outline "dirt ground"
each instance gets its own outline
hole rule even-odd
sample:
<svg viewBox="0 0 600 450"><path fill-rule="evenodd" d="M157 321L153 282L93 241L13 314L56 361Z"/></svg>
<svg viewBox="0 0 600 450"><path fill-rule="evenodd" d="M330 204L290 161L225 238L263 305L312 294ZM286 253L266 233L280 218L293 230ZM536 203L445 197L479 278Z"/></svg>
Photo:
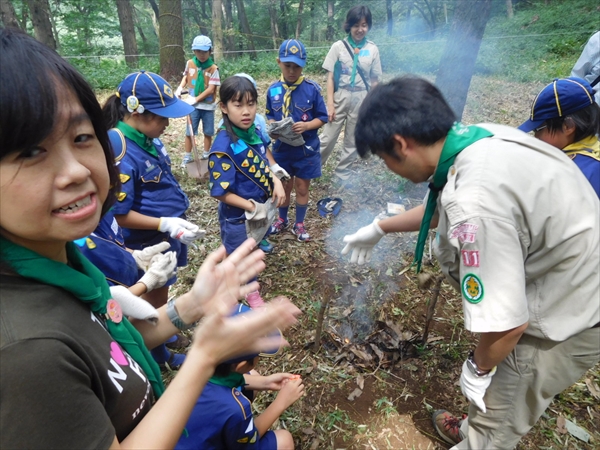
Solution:
<svg viewBox="0 0 600 450"><path fill-rule="evenodd" d="M304 311L298 325L285 333L290 345L280 357L262 360L259 370L264 373L291 372L303 375L307 394L286 412L276 426L291 430L298 449L443 449L449 447L438 438L431 423L431 411L442 408L457 414L465 413L469 407L458 386L461 365L469 350L475 347L477 338L464 330L460 296L445 283L441 284L433 321L426 342L422 342L428 305L436 293L435 289L419 289L414 270L407 270L412 260L415 235L386 236L375 249L372 261L364 266L353 265L340 255L343 236L371 222L375 216L387 210L388 201L409 208L419 204L425 191L425 186L416 186L388 172L377 157L355 163L351 186L340 187L332 181L333 160L327 163L322 177L312 183L310 207L305 223L313 240L302 244L289 232L272 239L276 251L267 257L267 270L260 276L261 292L268 299L282 294L289 297ZM591 449L600 446L600 424L599 390L600 366L595 366L573 387L557 397L540 421L519 444L518 449L556 448ZM220 243L216 201L210 197L207 184L189 178L179 166L182 157L184 120L173 120L163 138L172 155L174 170L191 201L188 219L207 230L207 237L198 250L191 250L189 266L180 272L180 281L174 288L175 294L191 285L195 271L208 251L215 249ZM516 126L527 118L531 100L543 85L511 83L490 78L474 78L463 123L494 122ZM323 197L340 197L344 202L338 217L320 217L314 204ZM591 435L588 443L571 436L560 424L561 416L575 423ZM275 395L264 392L255 403L256 413L260 413ZM436 279L440 272L427 253L426 270ZM260 112L264 112L264 97L268 83L259 81ZM314 339L320 313L323 318L321 335ZM292 205L289 216L296 214Z"/></svg>

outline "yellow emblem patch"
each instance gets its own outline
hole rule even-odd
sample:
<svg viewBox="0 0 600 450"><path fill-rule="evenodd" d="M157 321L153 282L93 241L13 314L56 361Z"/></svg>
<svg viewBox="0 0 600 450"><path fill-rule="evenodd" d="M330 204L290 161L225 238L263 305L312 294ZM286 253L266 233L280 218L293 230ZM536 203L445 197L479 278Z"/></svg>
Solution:
<svg viewBox="0 0 600 450"><path fill-rule="evenodd" d="M231 164L223 162L221 165L222 165L222 169L225 171L229 170L231 168Z"/></svg>
<svg viewBox="0 0 600 450"><path fill-rule="evenodd" d="M213 182L209 182L209 189L213 189L211 188L215 185L214 184Z"/></svg>
<svg viewBox="0 0 600 450"><path fill-rule="evenodd" d="M209 167L210 169L214 168L214 163L215 165L214 161L210 160L212 161L209 161Z"/></svg>
<svg viewBox="0 0 600 450"><path fill-rule="evenodd" d="M262 174L259 169L254 176L256 177L254 178L261 178Z"/></svg>
<svg viewBox="0 0 600 450"><path fill-rule="evenodd" d="M256 430L255 432L251 440L250 439L250 444L252 444L256 443L257 439L258 436Z"/></svg>
<svg viewBox="0 0 600 450"><path fill-rule="evenodd" d="M230 183L228 182L221 182L220 185L223 189L227 189L229 187Z"/></svg>
<svg viewBox="0 0 600 450"><path fill-rule="evenodd" d="M120 192L117 196L117 200L121 202L122 201L126 198L127 194L124 192Z"/></svg>
<svg viewBox="0 0 600 450"><path fill-rule="evenodd" d="M171 98L173 98L173 93L171 88L166 84L163 86L163 90L166 95Z"/></svg>
<svg viewBox="0 0 600 450"><path fill-rule="evenodd" d="M249 150L247 154L248 159L249 158L253 158L254 156L254 154L252 150Z"/></svg>
<svg viewBox="0 0 600 450"><path fill-rule="evenodd" d="M131 177L129 175L123 174L121 173L119 176L122 184L126 183Z"/></svg>
<svg viewBox="0 0 600 450"><path fill-rule="evenodd" d="M293 46L289 48L289 51L294 54L296 54L299 50L297 46L293 45Z"/></svg>
<svg viewBox="0 0 600 450"><path fill-rule="evenodd" d="M261 161L259 157L257 156L255 156L253 160L253 163L257 164Z"/></svg>
<svg viewBox="0 0 600 450"><path fill-rule="evenodd" d="M261 161L260 166L261 169L264 169L265 167L265 162L263 161Z"/></svg>
<svg viewBox="0 0 600 450"><path fill-rule="evenodd" d="M93 240L88 237L87 239L86 237L86 246L90 249L95 249L96 247L96 245Z"/></svg>
<svg viewBox="0 0 600 450"><path fill-rule="evenodd" d="M245 167L249 167L250 165L249 161L246 159L245 158L243 162L242 162L241 166L245 168Z"/></svg>
<svg viewBox="0 0 600 450"><path fill-rule="evenodd" d="M262 183L265 183L266 181L266 177L264 175L260 178L260 182Z"/></svg>
<svg viewBox="0 0 600 450"><path fill-rule="evenodd" d="M217 158L221 159L224 155L225 154L219 153L216 154Z"/></svg>
<svg viewBox="0 0 600 450"><path fill-rule="evenodd" d="M249 170L250 173L255 173L256 171L257 170L255 166L251 166Z"/></svg>
<svg viewBox="0 0 600 450"><path fill-rule="evenodd" d="M216 180L220 178L221 174L220 172L214 171L213 174L213 178Z"/></svg>
<svg viewBox="0 0 600 450"><path fill-rule="evenodd" d="M245 438L239 439L236 441L239 443L244 444L248 443L249 439L248 437L243 437Z"/></svg>

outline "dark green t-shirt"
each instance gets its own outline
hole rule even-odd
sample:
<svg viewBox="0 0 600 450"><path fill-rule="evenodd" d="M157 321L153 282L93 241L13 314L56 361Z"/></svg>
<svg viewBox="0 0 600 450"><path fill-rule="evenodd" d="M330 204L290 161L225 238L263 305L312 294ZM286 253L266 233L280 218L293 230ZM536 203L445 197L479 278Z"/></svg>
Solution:
<svg viewBox="0 0 600 450"><path fill-rule="evenodd" d="M120 442L130 433L149 410L153 401L152 389L144 373L110 336L101 318L95 316L86 305L64 290L22 278L1 275L0 283L0 448L109 448L116 436Z"/></svg>

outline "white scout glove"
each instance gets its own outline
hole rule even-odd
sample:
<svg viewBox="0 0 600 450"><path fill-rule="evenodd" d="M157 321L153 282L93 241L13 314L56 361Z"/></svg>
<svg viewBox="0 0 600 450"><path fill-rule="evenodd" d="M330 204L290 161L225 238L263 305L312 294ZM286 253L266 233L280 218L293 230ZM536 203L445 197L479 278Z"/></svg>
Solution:
<svg viewBox="0 0 600 450"><path fill-rule="evenodd" d="M166 241L155 245L147 247L142 250L135 250L131 253L136 263L138 268L146 272L150 266L152 258L157 255L169 249L171 245Z"/></svg>
<svg viewBox="0 0 600 450"><path fill-rule="evenodd" d="M491 380L496 371L496 367L486 375L479 377L472 373L467 364L469 364L465 361L462 367L462 371L460 379L460 384L462 393L469 401L473 403L484 413L486 412L486 407L483 398L487 389L491 383Z"/></svg>
<svg viewBox="0 0 600 450"><path fill-rule="evenodd" d="M355 233L350 235L346 235L342 240L347 244L342 251L342 255L346 255L352 250L350 261L352 263L364 264L366 262L370 261L373 248L386 233L382 231L378 224L379 220L375 219L371 224L361 228Z"/></svg>
<svg viewBox="0 0 600 450"><path fill-rule="evenodd" d="M270 169L277 178L281 181L287 181L291 179L289 173L278 164L274 164L270 166Z"/></svg>
<svg viewBox="0 0 600 450"><path fill-rule="evenodd" d="M146 272L138 282L143 283L146 287L148 292L160 287L164 286L169 279L176 275L177 259L175 252L171 251L164 254L158 254L153 257L150 266Z"/></svg>
<svg viewBox="0 0 600 450"><path fill-rule="evenodd" d="M183 90L181 86L178 86L178 87L175 92L175 96L178 98L180 98L182 94L182 90Z"/></svg>
<svg viewBox="0 0 600 450"><path fill-rule="evenodd" d="M149 303L143 299L133 294L124 286L110 286L111 297L118 302L124 315L130 317L141 320L145 320L153 324L158 323L158 311Z"/></svg>
<svg viewBox="0 0 600 450"><path fill-rule="evenodd" d="M274 203L269 200L265 203L259 203L252 199L248 201L253 203L255 207L253 211L245 211L246 222L245 223L247 236L253 238L258 243L262 240L274 219L277 209Z"/></svg>
<svg viewBox="0 0 600 450"><path fill-rule="evenodd" d="M205 230L200 230L198 226L191 223L183 219L174 217L161 217L158 228L159 231L169 233L170 237L178 240L186 245L190 245L195 239L202 239L205 235Z"/></svg>

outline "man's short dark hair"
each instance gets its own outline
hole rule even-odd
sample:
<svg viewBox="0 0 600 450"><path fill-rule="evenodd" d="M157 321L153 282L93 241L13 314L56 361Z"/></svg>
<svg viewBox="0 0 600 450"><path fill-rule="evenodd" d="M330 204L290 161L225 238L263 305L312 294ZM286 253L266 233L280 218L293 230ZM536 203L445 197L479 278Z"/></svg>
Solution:
<svg viewBox="0 0 600 450"><path fill-rule="evenodd" d="M424 79L413 76L402 76L394 79L387 83L378 85L367 95L359 111L355 133L355 141L359 156L364 157L370 150L373 154L382 153L394 155L393 136L398 135L412 139L422 145L431 145L445 137L456 120L456 116L438 89L432 84Z"/></svg>

